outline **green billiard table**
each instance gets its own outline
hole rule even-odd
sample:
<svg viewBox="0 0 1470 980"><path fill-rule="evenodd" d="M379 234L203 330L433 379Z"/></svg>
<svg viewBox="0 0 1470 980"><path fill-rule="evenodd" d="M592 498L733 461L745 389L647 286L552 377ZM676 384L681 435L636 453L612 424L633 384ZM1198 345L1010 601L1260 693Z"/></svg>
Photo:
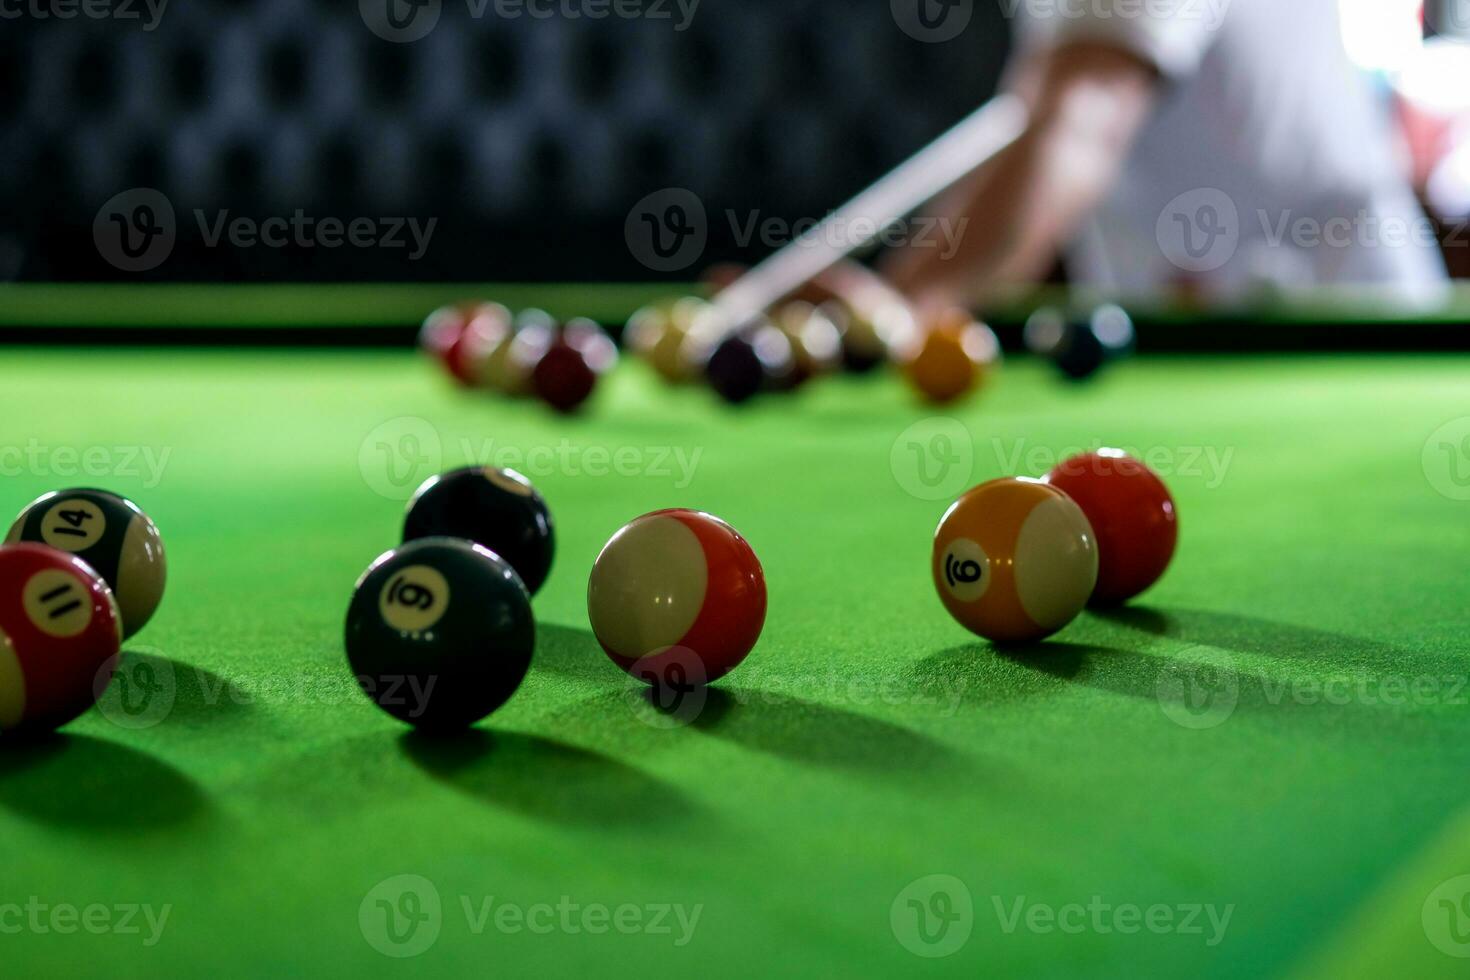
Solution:
<svg viewBox="0 0 1470 980"><path fill-rule="evenodd" d="M47 740L0 744L0 946L10 975L669 976L1462 976L1470 951L1470 547L1470 359L1463 355L1138 356L1087 387L1064 386L1043 364L1016 357L978 399L941 411L918 404L894 374L841 378L732 411L701 390L666 388L641 363L622 364L581 417L458 390L412 350L77 346L8 347L0 405L0 504L14 511L48 488L99 484L132 497L158 522L169 552L168 592L100 706ZM517 467L542 490L557 520L558 556L539 596L536 661L512 702L463 738L418 737L369 703L350 676L342 650L343 617L356 576L397 538L404 499L432 471L475 462ZM1124 610L1084 616L1047 643L1001 653L948 618L929 582L929 538L949 498L1001 474L1039 475L1070 451L1102 445L1131 448L1165 475L1180 508L1181 547L1165 580ZM658 712L600 650L589 629L584 597L591 563L604 541L632 516L669 505L710 510L740 528L764 562L771 605L757 650L692 711Z"/></svg>

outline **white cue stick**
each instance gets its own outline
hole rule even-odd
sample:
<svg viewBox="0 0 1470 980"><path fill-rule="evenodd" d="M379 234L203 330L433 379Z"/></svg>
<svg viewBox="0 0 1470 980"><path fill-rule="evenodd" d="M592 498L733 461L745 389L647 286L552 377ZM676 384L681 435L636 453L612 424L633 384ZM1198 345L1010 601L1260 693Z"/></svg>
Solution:
<svg viewBox="0 0 1470 980"><path fill-rule="evenodd" d="M1016 140L1027 125L1028 114L1019 96L1003 95L992 99L809 230L766 258L713 298L721 335L730 333L744 320L763 311L870 242L891 225L963 179ZM851 227L860 220L870 224L873 233L862 237L841 237L849 233L828 234L835 227Z"/></svg>

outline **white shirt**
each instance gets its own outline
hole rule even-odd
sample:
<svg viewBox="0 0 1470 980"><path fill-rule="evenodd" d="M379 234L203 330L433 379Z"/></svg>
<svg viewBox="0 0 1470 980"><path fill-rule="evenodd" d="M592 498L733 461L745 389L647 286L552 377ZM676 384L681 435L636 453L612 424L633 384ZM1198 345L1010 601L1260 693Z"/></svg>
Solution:
<svg viewBox="0 0 1470 980"><path fill-rule="evenodd" d="M1268 286L1289 287L1347 283L1398 286L1406 296L1430 300L1444 287L1446 272L1431 229L1395 158L1395 136L1385 104L1343 50L1337 0L1026 0L1019 5L1019 40L1023 48L1083 39L1111 41L1153 63L1166 79L1159 107L1141 133L1119 182L1074 245L1071 266L1077 280L1121 294L1146 294L1184 281L1211 298L1238 298Z"/></svg>

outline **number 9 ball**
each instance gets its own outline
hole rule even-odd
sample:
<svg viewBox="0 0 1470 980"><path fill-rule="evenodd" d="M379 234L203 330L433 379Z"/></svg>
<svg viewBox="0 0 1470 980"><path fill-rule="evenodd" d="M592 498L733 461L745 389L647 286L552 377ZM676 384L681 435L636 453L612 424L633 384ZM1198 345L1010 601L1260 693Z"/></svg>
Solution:
<svg viewBox="0 0 1470 980"><path fill-rule="evenodd" d="M366 694L388 714L426 731L451 731L467 727L499 708L512 696L528 671L534 645L534 625L528 592L510 565L484 547L461 539L429 538L410 542L377 558L358 581L346 618L345 643L348 662Z"/></svg>

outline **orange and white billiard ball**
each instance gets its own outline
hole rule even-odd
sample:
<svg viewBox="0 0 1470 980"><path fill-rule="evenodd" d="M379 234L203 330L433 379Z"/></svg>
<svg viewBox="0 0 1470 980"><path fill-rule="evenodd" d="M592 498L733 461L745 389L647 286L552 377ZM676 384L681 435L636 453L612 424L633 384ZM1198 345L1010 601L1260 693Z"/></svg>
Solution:
<svg viewBox="0 0 1470 980"><path fill-rule="evenodd" d="M1000 360L1000 347L993 330L963 310L951 309L931 318L909 343L900 357L904 373L913 388L929 402L944 404L958 400L984 384Z"/></svg>
<svg viewBox="0 0 1470 980"><path fill-rule="evenodd" d="M719 679L742 662L755 645L765 621L767 598L763 570L752 548L733 527L713 515L689 510L671 509L646 514L625 525L606 544L594 563L588 586L588 610L593 632L609 658L626 672L652 685L663 683L702 684Z"/></svg>
<svg viewBox="0 0 1470 980"><path fill-rule="evenodd" d="M1000 478L969 490L947 509L936 530L932 558L933 579L945 607L958 622L976 634L1002 644L1033 642L1052 634L1070 623L1087 604L1097 578L1098 552L1092 529L1084 513L1065 493L1041 481L1022 478Z"/></svg>
<svg viewBox="0 0 1470 980"><path fill-rule="evenodd" d="M36 542L0 546L0 733L49 731L71 720L90 707L112 677L122 638L122 620L112 593L101 577L82 558Z"/></svg>
<svg viewBox="0 0 1470 980"><path fill-rule="evenodd" d="M1105 606L1125 602L1152 586L1168 568L1176 547L1178 530L1175 504L1163 480L1141 461L1114 448L1073 457L1059 464L1043 479L1068 494L1087 516L1096 536L1099 559L1098 580L1092 598L1093 604Z"/></svg>

